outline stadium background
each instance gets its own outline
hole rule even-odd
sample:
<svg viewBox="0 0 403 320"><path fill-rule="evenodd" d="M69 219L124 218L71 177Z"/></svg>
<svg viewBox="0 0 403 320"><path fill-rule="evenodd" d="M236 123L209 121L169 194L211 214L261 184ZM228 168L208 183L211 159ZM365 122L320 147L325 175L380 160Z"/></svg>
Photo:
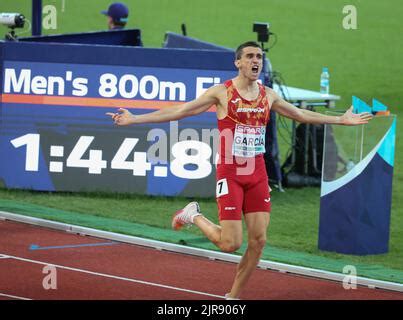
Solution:
<svg viewBox="0 0 403 320"><path fill-rule="evenodd" d="M277 43L270 51L269 56L274 70L280 72L287 85L317 91L319 87L319 76L323 66L329 67L331 78L331 93L343 97L337 104L337 109L346 109L351 103L351 96L355 95L370 103L373 97L387 105L399 118L402 112L400 106L403 101L403 65L402 61L403 45L399 31L403 30L403 5L397 0L379 2L375 0L357 1L286 0L215 1L155 0L126 0L130 10L128 27L141 28L144 47L161 47L166 30L181 33L180 25L185 22L189 36L228 47L235 47L243 41L256 39L256 34L252 32L252 24L256 21L271 23L271 29L277 36ZM287 189L285 193L274 192L272 196L273 206L272 220L268 235L269 243L263 258L341 272L344 265L352 264L357 266L359 275L403 282L403 218L402 201L403 175L401 163L402 156L399 127L397 131L391 222L390 253L384 255L357 257L322 252L317 249L317 242L319 215L319 188ZM108 230L131 233L156 227L159 232L155 237L170 238L170 214L187 203L189 199L177 198L159 198L122 194L76 194L60 193L56 194L0 189L0 209L14 208L21 211L35 212L46 218L63 220L82 221ZM43 6L50 4L57 8L57 30L42 30L43 34L56 34L106 30L106 18L98 12L107 8L111 1L43 0ZM31 19L31 0L0 1L0 12L19 12ZM341 9L348 4L356 5L358 26L357 30L345 30L342 25L344 15ZM279 124L281 161L284 161L289 147L289 128ZM196 244L205 241L200 232L194 228L182 232L177 240ZM203 210L212 220L217 221L215 199L205 199L200 202ZM0 37L8 31L5 27L0 26ZM30 36L29 32L18 36Z"/></svg>

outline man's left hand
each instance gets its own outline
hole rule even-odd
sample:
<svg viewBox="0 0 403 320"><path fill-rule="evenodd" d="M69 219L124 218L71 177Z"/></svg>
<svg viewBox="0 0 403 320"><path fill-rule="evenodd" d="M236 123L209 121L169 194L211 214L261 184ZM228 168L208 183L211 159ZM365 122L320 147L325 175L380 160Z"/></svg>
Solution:
<svg viewBox="0 0 403 320"><path fill-rule="evenodd" d="M346 125L352 126L353 125L359 125L368 123L373 117L374 116L370 113L366 112L357 114L353 113L353 106L352 106L340 117L341 123L341 124Z"/></svg>

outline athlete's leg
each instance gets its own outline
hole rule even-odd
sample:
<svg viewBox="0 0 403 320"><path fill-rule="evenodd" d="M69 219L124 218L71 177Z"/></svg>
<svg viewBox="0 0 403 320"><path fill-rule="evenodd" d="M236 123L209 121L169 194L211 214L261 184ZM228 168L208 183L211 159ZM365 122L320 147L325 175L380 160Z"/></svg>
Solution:
<svg viewBox="0 0 403 320"><path fill-rule="evenodd" d="M224 252L234 252L242 245L242 216L243 190L241 186L237 183L236 179L220 177L217 182L216 195L220 224L218 225L213 223L204 216L199 216L195 217L194 222L208 238L211 241Z"/></svg>
<svg viewBox="0 0 403 320"><path fill-rule="evenodd" d="M219 225L215 224L209 220L204 216L198 216L194 218L194 222L207 237L211 241L220 249L225 252L233 252L237 250L241 246L242 242L242 220L221 220Z"/></svg>
<svg viewBox="0 0 403 320"><path fill-rule="evenodd" d="M218 198L217 199L219 209L220 225L215 224L205 217L201 212L197 202L191 202L184 208L175 213L172 220L172 226L174 230L179 230L185 225L196 224L206 236L211 241L224 252L232 252L237 250L242 244L242 212L236 210L241 210L242 204L242 193L240 197L235 197L236 200L231 201L229 196Z"/></svg>
<svg viewBox="0 0 403 320"><path fill-rule="evenodd" d="M248 185L245 191L243 207L245 214L244 216L248 234L248 246L238 266L235 278L229 297L232 298L238 298L240 294L258 263L266 242L267 229L269 225L271 207L269 186L267 182L268 180L265 168L262 164L256 169L256 173L252 177L248 177Z"/></svg>
<svg viewBox="0 0 403 320"><path fill-rule="evenodd" d="M264 248L266 241L266 236L270 218L270 214L267 212L256 212L252 213L245 214L245 221L248 233L248 246L237 268L237 272L230 293L228 297L233 298L238 298L242 290L245 286L252 273L256 268Z"/></svg>

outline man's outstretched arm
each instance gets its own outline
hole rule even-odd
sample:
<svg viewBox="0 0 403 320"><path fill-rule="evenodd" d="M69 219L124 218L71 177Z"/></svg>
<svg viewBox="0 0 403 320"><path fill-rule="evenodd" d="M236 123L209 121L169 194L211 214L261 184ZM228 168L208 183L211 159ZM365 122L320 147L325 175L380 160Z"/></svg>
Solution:
<svg viewBox="0 0 403 320"><path fill-rule="evenodd" d="M335 116L325 115L320 113L298 108L289 103L280 97L273 91L271 89L270 94L272 98L272 110L286 117L297 121L301 123L322 124L356 125L365 124L373 118L372 114L365 112L366 113L354 114L353 111L353 107L350 107L343 115L339 116Z"/></svg>
<svg viewBox="0 0 403 320"><path fill-rule="evenodd" d="M221 86L216 86L208 89L206 92L196 99L182 104L160 109L156 111L140 115L134 115L126 109L120 108L117 113L105 113L111 117L115 124L122 126L127 125L145 123L155 123L172 121L181 119L190 116L196 115L205 111L212 105L218 103L218 94Z"/></svg>

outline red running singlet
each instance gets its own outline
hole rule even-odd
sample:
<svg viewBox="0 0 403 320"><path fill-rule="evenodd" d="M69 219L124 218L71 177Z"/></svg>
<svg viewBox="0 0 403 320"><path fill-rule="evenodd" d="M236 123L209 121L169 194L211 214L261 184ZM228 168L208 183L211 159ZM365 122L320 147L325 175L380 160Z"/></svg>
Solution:
<svg viewBox="0 0 403 320"><path fill-rule="evenodd" d="M253 100L244 99L239 93L235 87L232 80L227 80L224 84L227 89L227 97L228 113L224 119L218 119L218 128L220 132L219 158L217 165L217 174L216 195L220 220L241 220L242 213L261 212L270 212L271 206L268 179L263 156L265 149L265 133L270 114L268 97L264 86L258 83L259 89L258 97Z"/></svg>

